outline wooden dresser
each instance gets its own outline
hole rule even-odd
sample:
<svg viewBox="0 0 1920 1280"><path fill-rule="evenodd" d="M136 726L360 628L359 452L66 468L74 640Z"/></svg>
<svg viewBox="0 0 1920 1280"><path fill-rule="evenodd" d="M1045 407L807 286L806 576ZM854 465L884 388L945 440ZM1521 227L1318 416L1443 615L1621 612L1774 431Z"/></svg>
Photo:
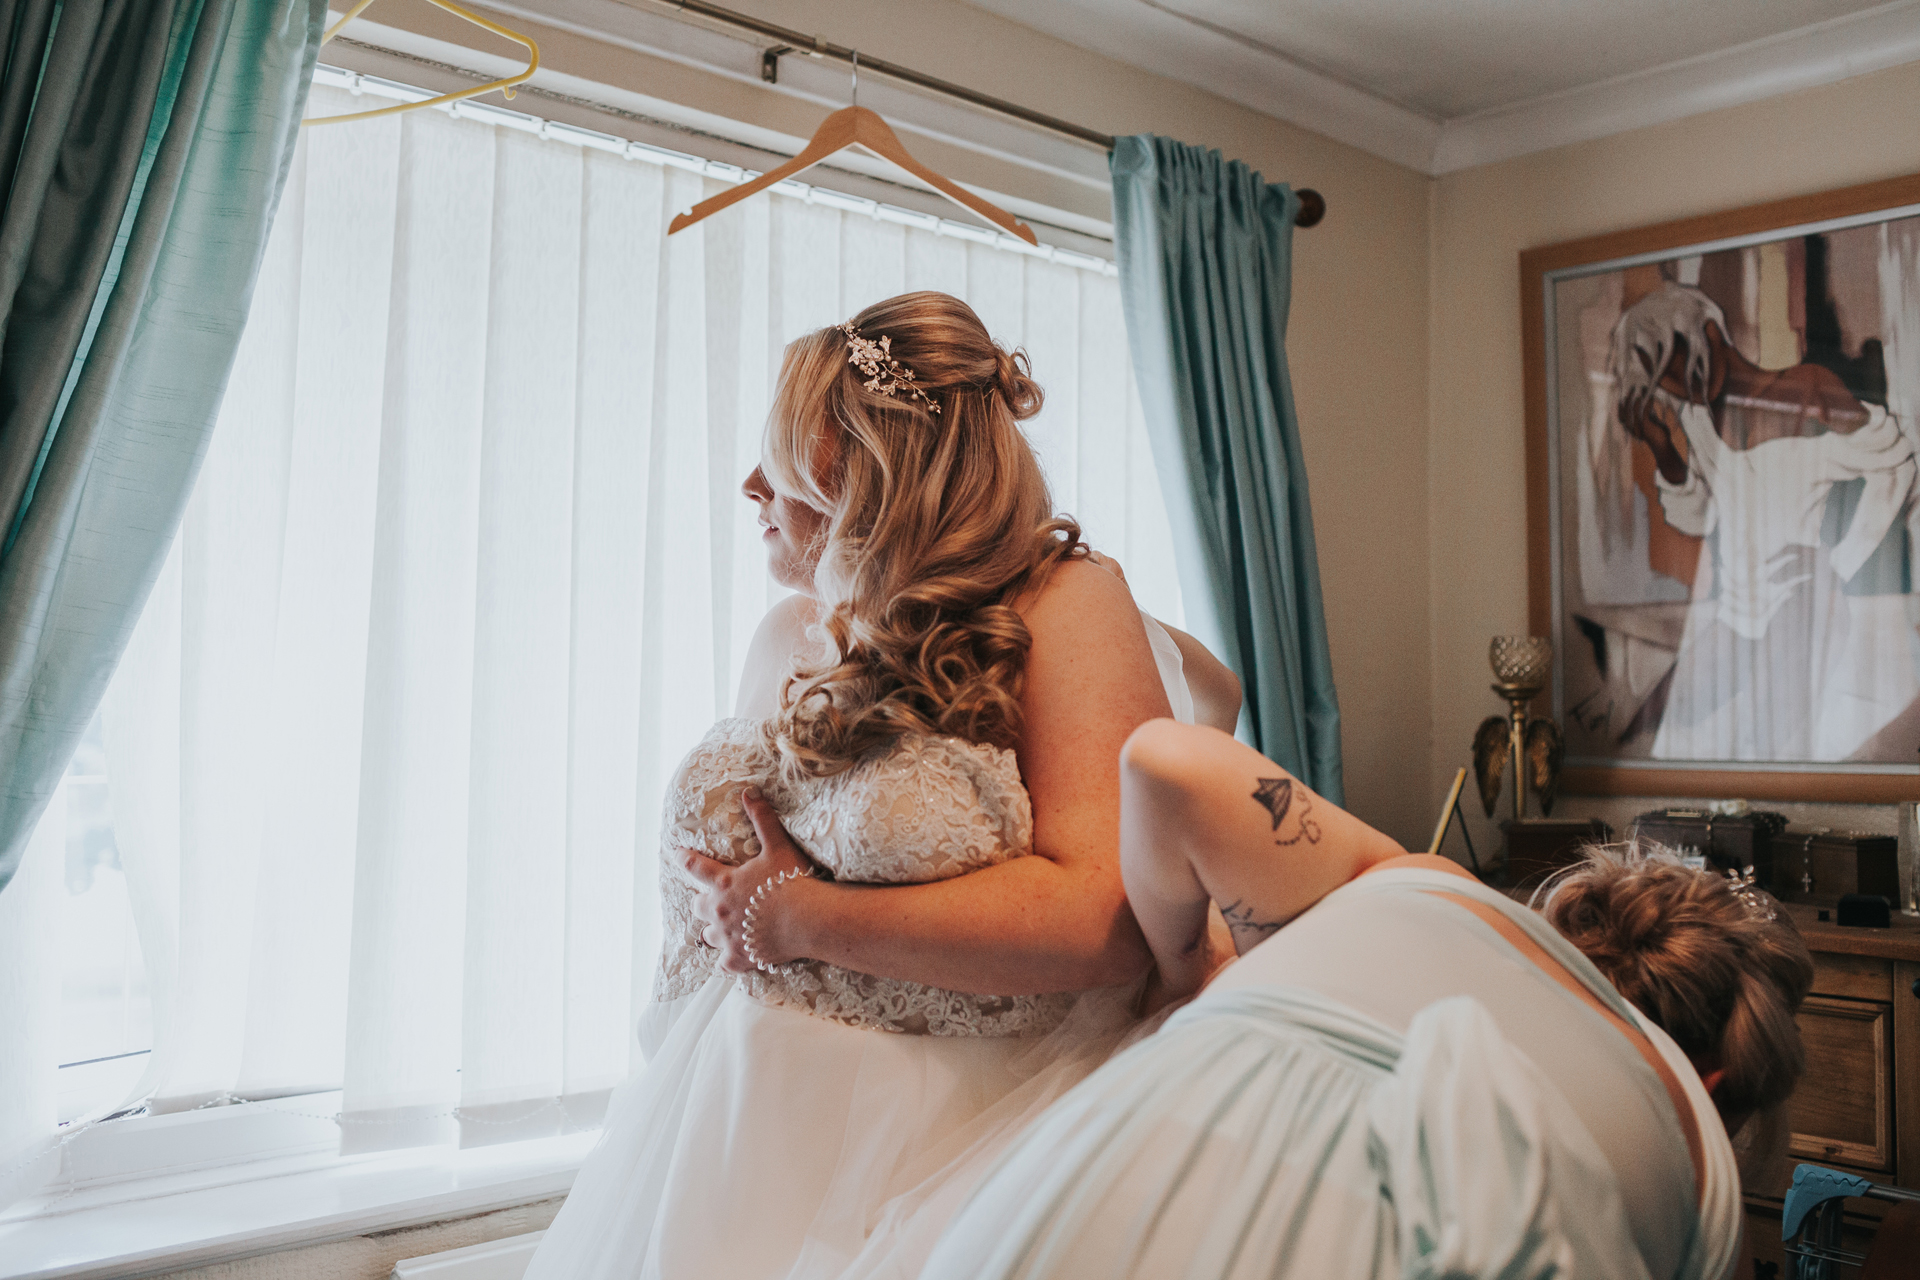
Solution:
<svg viewBox="0 0 1920 1280"><path fill-rule="evenodd" d="M1890 929L1855 929L1819 922L1814 907L1786 906L1813 954L1816 981L1798 1018L1807 1050L1807 1070L1790 1106L1793 1136L1790 1154L1746 1188L1750 1261L1735 1273L1740 1280L1785 1280L1793 1271L1783 1264L1779 1230L1782 1199L1794 1165L1804 1161L1852 1171L1873 1181L1920 1189L1920 919L1895 915ZM1864 1200L1849 1201L1851 1247L1864 1248L1879 1217Z"/></svg>

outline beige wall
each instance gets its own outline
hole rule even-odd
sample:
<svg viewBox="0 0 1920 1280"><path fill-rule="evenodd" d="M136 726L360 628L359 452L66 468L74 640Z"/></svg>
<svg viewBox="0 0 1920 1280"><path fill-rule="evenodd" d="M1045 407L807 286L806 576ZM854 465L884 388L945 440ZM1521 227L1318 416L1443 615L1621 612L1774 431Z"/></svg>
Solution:
<svg viewBox="0 0 1920 1280"><path fill-rule="evenodd" d="M1433 752L1423 796L1434 813L1455 768L1465 763L1476 722L1502 706L1488 689L1487 644L1490 636L1527 630L1518 254L1527 248L1920 171L1920 65L1911 65L1816 89L1441 177L1433 183L1429 485ZM1474 800L1475 837L1484 853L1491 837ZM1858 825L1884 826L1886 814L1854 813ZM1571 813L1601 812L1596 802L1569 802ZM1605 806L1611 817L1629 806Z"/></svg>

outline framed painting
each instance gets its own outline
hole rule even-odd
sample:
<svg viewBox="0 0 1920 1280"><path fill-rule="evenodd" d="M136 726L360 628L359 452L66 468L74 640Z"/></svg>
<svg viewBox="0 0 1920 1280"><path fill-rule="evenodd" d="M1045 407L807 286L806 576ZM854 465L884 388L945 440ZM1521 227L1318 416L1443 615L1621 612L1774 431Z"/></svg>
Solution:
<svg viewBox="0 0 1920 1280"><path fill-rule="evenodd" d="M1528 251L1521 255L1527 437L1530 624L1555 642L1551 708L1567 739L1563 790L1604 794L1878 802L1920 798L1920 260L1920 175Z"/></svg>

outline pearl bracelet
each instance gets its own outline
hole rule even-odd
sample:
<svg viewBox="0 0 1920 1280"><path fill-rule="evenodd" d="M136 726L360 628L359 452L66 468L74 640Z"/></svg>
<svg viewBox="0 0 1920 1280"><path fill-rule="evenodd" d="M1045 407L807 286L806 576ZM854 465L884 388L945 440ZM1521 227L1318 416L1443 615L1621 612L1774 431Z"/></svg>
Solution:
<svg viewBox="0 0 1920 1280"><path fill-rule="evenodd" d="M772 891L781 885L795 879L813 877L814 873L809 867L795 867L764 880L752 893L743 914L742 944L748 960L756 969L769 974L778 972L778 967L767 963L761 958L754 947L755 913Z"/></svg>

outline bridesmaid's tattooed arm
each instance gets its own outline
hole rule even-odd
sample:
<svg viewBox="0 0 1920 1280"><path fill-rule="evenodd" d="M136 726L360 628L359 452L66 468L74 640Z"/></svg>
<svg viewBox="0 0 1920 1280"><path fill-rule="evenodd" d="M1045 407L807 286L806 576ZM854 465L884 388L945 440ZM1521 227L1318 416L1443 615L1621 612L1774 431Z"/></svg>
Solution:
<svg viewBox="0 0 1920 1280"><path fill-rule="evenodd" d="M1136 918L1159 964L1164 996L1179 998L1198 990L1228 951L1244 953L1268 939L1320 899L1374 865L1405 853L1393 840L1345 812L1276 763L1220 731L1160 719L1135 730L1122 757L1121 864ZM1220 905L1221 917L1209 932L1201 927L1211 901Z"/></svg>

